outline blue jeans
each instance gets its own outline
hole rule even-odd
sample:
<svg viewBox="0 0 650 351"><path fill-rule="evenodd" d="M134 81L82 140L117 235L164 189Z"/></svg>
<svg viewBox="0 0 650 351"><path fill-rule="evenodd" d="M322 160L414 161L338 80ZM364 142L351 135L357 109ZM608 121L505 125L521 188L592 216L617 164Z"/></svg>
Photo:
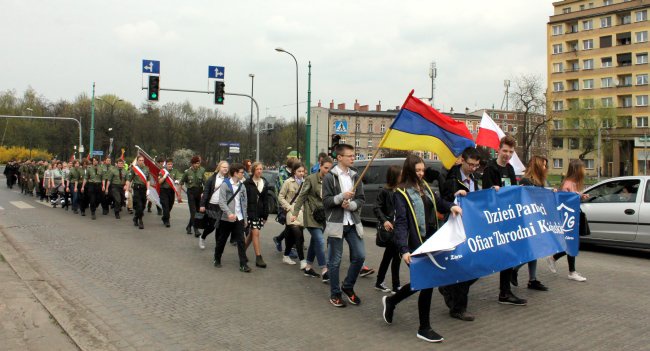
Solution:
<svg viewBox="0 0 650 351"><path fill-rule="evenodd" d="M533 261L528 262L529 280L530 281L536 280L536 278L537 260L533 260ZM517 266L512 269L517 272L524 265L527 263L523 263L523 264Z"/></svg>
<svg viewBox="0 0 650 351"><path fill-rule="evenodd" d="M325 242L322 229L314 227L307 227L308 232L310 233L311 237L306 259L307 264L312 265L314 261L314 258L317 258L320 267L323 267L327 265L327 261L325 255Z"/></svg>
<svg viewBox="0 0 650 351"><path fill-rule="evenodd" d="M350 253L350 265L345 279L342 285L342 289L353 289L364 262L365 258L365 249L363 240L358 234L354 225L350 226L344 226L343 234L342 238L328 237L329 252L328 253L328 270L330 278L330 284L331 296L341 294L341 289L339 277L339 272L343 249L343 239L347 241Z"/></svg>
<svg viewBox="0 0 650 351"><path fill-rule="evenodd" d="M79 190L77 191L72 191L72 208L73 210L77 210L79 206L78 202L79 198ZM74 188L74 185L73 186Z"/></svg>

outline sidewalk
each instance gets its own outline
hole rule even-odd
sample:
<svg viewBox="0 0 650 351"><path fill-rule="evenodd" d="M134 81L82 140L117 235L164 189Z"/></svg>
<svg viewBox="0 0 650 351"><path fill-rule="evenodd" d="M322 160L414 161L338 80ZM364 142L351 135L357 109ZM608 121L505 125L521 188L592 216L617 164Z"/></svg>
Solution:
<svg viewBox="0 0 650 351"><path fill-rule="evenodd" d="M7 351L40 350L79 350L76 346L36 298L24 282L20 279L0 254L0 303L0 338L3 350Z"/></svg>

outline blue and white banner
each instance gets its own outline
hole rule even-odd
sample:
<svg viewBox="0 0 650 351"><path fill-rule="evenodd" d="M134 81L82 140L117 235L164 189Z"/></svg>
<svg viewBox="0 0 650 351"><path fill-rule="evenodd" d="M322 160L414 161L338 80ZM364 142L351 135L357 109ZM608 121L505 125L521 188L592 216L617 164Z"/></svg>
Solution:
<svg viewBox="0 0 650 351"><path fill-rule="evenodd" d="M579 196L575 193L557 192L538 187L511 186L502 188L498 191L491 189L470 193L465 197L459 197L459 204L463 211L462 222L466 238L463 242L450 249L444 249L444 245L438 245L440 251L426 252L413 256L410 268L412 290L418 290L447 285L486 276L517 265L564 251L573 256L578 256L579 236L578 232L580 204ZM451 220L438 231L446 232L451 229L444 227L457 225ZM438 241L435 234L428 240Z"/></svg>

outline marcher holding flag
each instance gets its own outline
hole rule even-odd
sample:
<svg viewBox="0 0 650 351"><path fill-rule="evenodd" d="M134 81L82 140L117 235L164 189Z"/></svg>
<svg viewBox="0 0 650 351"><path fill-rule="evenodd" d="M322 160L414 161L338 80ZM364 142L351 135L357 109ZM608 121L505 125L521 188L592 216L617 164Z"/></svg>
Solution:
<svg viewBox="0 0 650 351"><path fill-rule="evenodd" d="M146 203L146 199L150 192L149 181L148 181L150 173L145 164L143 155L138 155L136 164L133 165L127 176L127 181L124 187L124 191L127 191L132 184L133 190L133 201L135 212L133 220L135 226L139 226L139 229L144 229L143 222L142 220Z"/></svg>
<svg viewBox="0 0 650 351"><path fill-rule="evenodd" d="M160 187L160 200L162 207L162 221L166 227L170 227L170 211L172 210L175 198L176 198L180 204L182 201L181 197L176 187L179 183L179 179L182 177L182 173L173 167L173 159L168 158L159 173L158 179L158 183Z"/></svg>

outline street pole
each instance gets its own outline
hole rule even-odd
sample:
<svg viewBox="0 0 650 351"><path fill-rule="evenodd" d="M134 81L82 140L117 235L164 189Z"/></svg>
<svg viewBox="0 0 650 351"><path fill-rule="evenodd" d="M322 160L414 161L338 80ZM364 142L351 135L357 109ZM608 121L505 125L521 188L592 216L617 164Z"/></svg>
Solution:
<svg viewBox="0 0 650 351"><path fill-rule="evenodd" d="M32 157L32 134L33 124L31 118L30 121L30 131L28 132L29 138L30 160ZM33 109L29 108L26 108L27 111L29 111L29 116L32 116L33 112Z"/></svg>
<svg viewBox="0 0 650 351"><path fill-rule="evenodd" d="M647 175L647 159L648 161L647 152L647 132L645 132L644 135L644 160L645 158L644 165L644 175Z"/></svg>
<svg viewBox="0 0 650 351"><path fill-rule="evenodd" d="M598 164L597 167L597 180L600 181L601 169L601 143L601 127L599 124L598 128L597 139L597 148L598 152L597 159Z"/></svg>
<svg viewBox="0 0 650 351"><path fill-rule="evenodd" d="M7 118L28 119L57 120L67 120L76 122L78 126L79 130L79 143L80 147L78 148L81 148L82 138L82 127L80 122L78 119L70 117L57 117L41 116L35 117L37 116L18 116L4 115L0 115L0 118ZM80 149L79 151L80 157L82 152ZM31 154L30 157L31 159Z"/></svg>
<svg viewBox="0 0 650 351"><path fill-rule="evenodd" d="M95 103L95 82L93 82L92 94L91 107L91 121L89 145L89 153L92 157L94 145L94 125Z"/></svg>
<svg viewBox="0 0 650 351"><path fill-rule="evenodd" d="M281 48L276 48L275 50L279 52L284 52L290 55L293 59L295 63L296 71L296 154L299 159L300 154L299 153L299 96L298 73L298 65L297 60L293 54Z"/></svg>
<svg viewBox="0 0 650 351"><path fill-rule="evenodd" d="M249 144L248 142L249 147L249 157L253 158L252 157L252 152L250 152L250 149L252 146L253 122L253 102L251 99L250 110L250 115L249 136ZM251 97L253 97L254 93L254 79L255 75L253 74L248 74L251 79Z"/></svg>
<svg viewBox="0 0 650 351"><path fill-rule="evenodd" d="M309 60L308 69L308 87L307 106L307 110L306 133L306 137L305 163L307 166L307 173L311 170L311 122L310 118L311 112L310 114L311 106L311 63Z"/></svg>

